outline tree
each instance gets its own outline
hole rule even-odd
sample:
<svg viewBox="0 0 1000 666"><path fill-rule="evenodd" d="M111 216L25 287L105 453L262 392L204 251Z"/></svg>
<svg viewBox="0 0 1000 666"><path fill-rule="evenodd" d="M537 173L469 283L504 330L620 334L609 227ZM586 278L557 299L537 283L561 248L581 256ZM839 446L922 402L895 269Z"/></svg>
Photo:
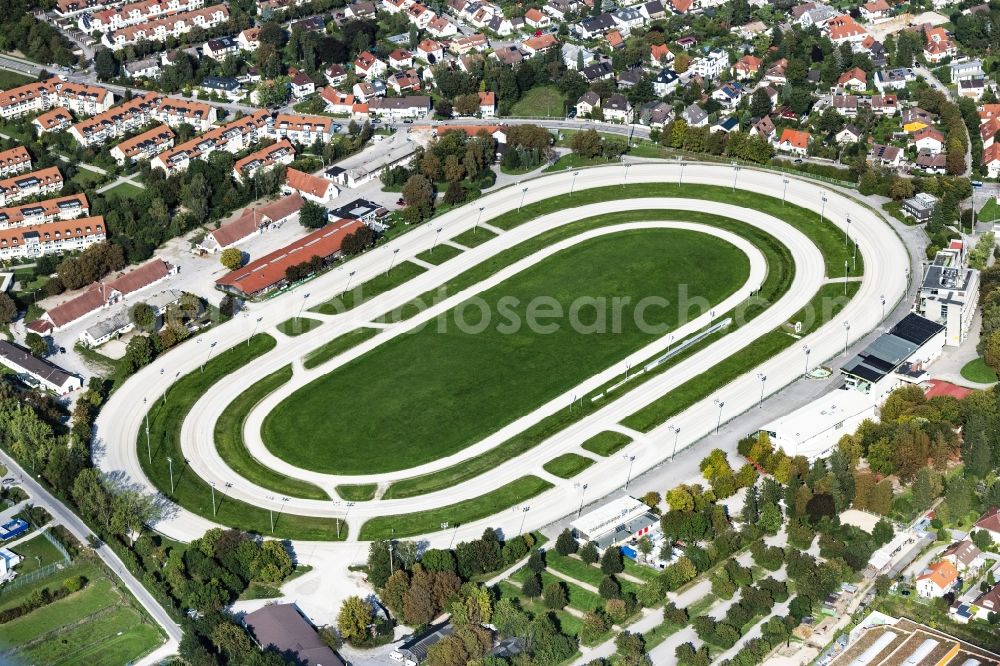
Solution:
<svg viewBox="0 0 1000 666"><path fill-rule="evenodd" d="M29 332L25 338L25 343L29 351L33 356L42 357L46 355L48 351L48 344L42 336L34 332Z"/></svg>
<svg viewBox="0 0 1000 666"><path fill-rule="evenodd" d="M567 528L561 532L557 538L555 546L557 552L561 555L566 556L577 552L578 546L569 529Z"/></svg>
<svg viewBox="0 0 1000 666"><path fill-rule="evenodd" d="M780 529L783 521L780 508L775 503L768 503L763 506L760 514L760 518L757 526L766 533L771 534L776 534Z"/></svg>
<svg viewBox="0 0 1000 666"><path fill-rule="evenodd" d="M230 663L246 663L250 661L256 649L245 630L231 622L221 622L212 630L211 639L213 644L227 655Z"/></svg>
<svg viewBox="0 0 1000 666"><path fill-rule="evenodd" d="M606 549L603 554L600 561L601 571L605 574L617 574L624 571L624 565L622 553L618 547L612 546Z"/></svg>
<svg viewBox="0 0 1000 666"><path fill-rule="evenodd" d="M327 210L322 206L311 201L305 200L299 212L299 220L301 225L307 228L313 229L317 229L321 228L327 224Z"/></svg>
<svg viewBox="0 0 1000 666"><path fill-rule="evenodd" d="M138 302L130 309L130 319L136 328L146 332L152 332L156 326L156 314L152 307L143 302Z"/></svg>
<svg viewBox="0 0 1000 666"><path fill-rule="evenodd" d="M256 95L256 102L259 106L268 107L273 107L280 106L284 103L288 96L288 77L277 77L269 80L261 80L255 87L254 92Z"/></svg>
<svg viewBox="0 0 1000 666"><path fill-rule="evenodd" d="M553 610L560 610L566 606L567 602L567 598L565 588L561 582L556 581L545 585L543 593L543 600L546 607Z"/></svg>
<svg viewBox="0 0 1000 666"><path fill-rule="evenodd" d="M367 636L368 626L372 621L374 616L370 605L358 596L349 596L343 603L337 617L337 626L342 638L351 643L356 643L364 640Z"/></svg>
<svg viewBox="0 0 1000 666"><path fill-rule="evenodd" d="M408 207L415 211L419 220L430 215L433 203L433 187L431 183L425 176L419 175L414 175L407 180L402 189L402 195Z"/></svg>
<svg viewBox="0 0 1000 666"><path fill-rule="evenodd" d="M591 565L595 564L600 559L594 542L588 541L580 550L578 554L580 557L586 564Z"/></svg>
<svg viewBox="0 0 1000 666"><path fill-rule="evenodd" d="M220 255L220 262L227 270L234 271L241 267L243 263L243 255L242 251L236 248L226 248Z"/></svg>
<svg viewBox="0 0 1000 666"><path fill-rule="evenodd" d="M546 565L543 554L540 550L537 549L532 551L527 564L529 569L536 574L540 574L545 569Z"/></svg>
<svg viewBox="0 0 1000 666"><path fill-rule="evenodd" d="M116 78L118 74L119 65L113 53L110 49L102 48L95 54L94 62L95 72L99 80L106 81Z"/></svg>
<svg viewBox="0 0 1000 666"><path fill-rule="evenodd" d="M464 116L473 116L479 113L480 109L480 101L478 93L470 93L455 97L453 106L453 110L458 114Z"/></svg>
<svg viewBox="0 0 1000 666"><path fill-rule="evenodd" d="M571 137L570 146L573 152L585 158L594 158L601 155L603 142L599 133L596 130L590 129L576 133Z"/></svg>
<svg viewBox="0 0 1000 666"><path fill-rule="evenodd" d="M467 198L467 192L462 183L456 180L450 182L445 192L444 201L446 204L453 205L462 203Z"/></svg>
<svg viewBox="0 0 1000 666"><path fill-rule="evenodd" d="M601 597L606 600L611 599L616 599L621 598L621 587L616 578L612 575L604 575L599 585L598 590Z"/></svg>
<svg viewBox="0 0 1000 666"><path fill-rule="evenodd" d="M542 593L541 580L538 575L531 575L526 578L522 585L521 591L524 596L530 599L537 598Z"/></svg>
<svg viewBox="0 0 1000 666"><path fill-rule="evenodd" d="M946 169L949 175L963 175L966 169L965 154L965 150L961 141L957 138L951 138L947 141L946 154Z"/></svg>
<svg viewBox="0 0 1000 666"><path fill-rule="evenodd" d="M0 293L0 325L12 322L17 317L17 308L13 299L6 293Z"/></svg>

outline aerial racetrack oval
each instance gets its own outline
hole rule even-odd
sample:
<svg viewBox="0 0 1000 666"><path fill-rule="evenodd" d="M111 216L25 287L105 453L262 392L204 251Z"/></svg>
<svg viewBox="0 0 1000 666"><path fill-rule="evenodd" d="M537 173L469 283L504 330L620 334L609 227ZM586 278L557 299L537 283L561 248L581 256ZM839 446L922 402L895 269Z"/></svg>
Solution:
<svg viewBox="0 0 1000 666"><path fill-rule="evenodd" d="M447 540L480 533L486 524L517 529L510 507L531 499L525 529L548 524L573 510L583 483L594 500L622 486L621 457L585 445L599 434L617 433L638 475L700 439L721 419L734 416L801 375L804 344L816 366L879 324L879 298L895 303L905 291L910 259L889 224L862 203L819 184L771 172L714 165L663 163L598 167L546 176L484 196L341 266L293 292L252 306L250 315L262 319L254 339L246 319L223 324L209 334L223 351L208 363L194 344L183 345L141 371L111 398L98 420L102 470L117 471L173 500L177 509L156 527L173 538L189 540L214 523L267 533L277 512L276 536L306 541L428 534L433 544L442 524L461 525ZM656 334L629 330L616 337L440 332L420 324L444 314L451 321L475 323L472 309L455 318L456 306L475 296L493 308L504 295L526 300L547 295L563 306L580 297L651 296L664 285L672 292L685 276L707 310L684 323L663 312ZM837 305L793 336L784 325L807 319L808 309L836 296ZM316 325L298 336L285 335L281 325L305 307ZM350 282L382 286L361 297L340 296ZM414 303L444 285L448 295L423 310ZM147 448L142 396L148 399L151 433ZM174 376L158 373L162 361L182 376L168 392ZM225 442L217 441L217 424L227 415ZM211 482L223 500L211 506Z"/></svg>

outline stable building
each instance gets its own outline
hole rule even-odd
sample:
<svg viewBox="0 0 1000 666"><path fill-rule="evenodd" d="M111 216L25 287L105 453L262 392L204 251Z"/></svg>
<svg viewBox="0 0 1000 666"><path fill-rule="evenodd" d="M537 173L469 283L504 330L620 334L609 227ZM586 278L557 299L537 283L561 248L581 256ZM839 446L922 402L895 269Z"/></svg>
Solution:
<svg viewBox="0 0 1000 666"><path fill-rule="evenodd" d="M83 384L81 378L68 372L44 359L33 356L25 349L8 341L0 340L0 364L12 370L21 381L29 385L45 389L62 396L81 388Z"/></svg>
<svg viewBox="0 0 1000 666"><path fill-rule="evenodd" d="M631 496L624 496L605 504L597 509L582 515L571 523L570 527L575 538L582 542L593 541L598 549L603 550L652 533L659 523L658 517L652 513L646 504Z"/></svg>

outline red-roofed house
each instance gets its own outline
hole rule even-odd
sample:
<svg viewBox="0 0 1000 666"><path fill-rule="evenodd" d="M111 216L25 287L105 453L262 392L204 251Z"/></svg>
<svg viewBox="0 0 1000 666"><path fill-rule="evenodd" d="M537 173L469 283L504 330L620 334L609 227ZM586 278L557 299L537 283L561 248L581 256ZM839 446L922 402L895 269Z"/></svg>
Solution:
<svg viewBox="0 0 1000 666"><path fill-rule="evenodd" d="M683 14L689 11L693 4L693 0L671 0L670 3L675 13L679 14Z"/></svg>
<svg viewBox="0 0 1000 666"><path fill-rule="evenodd" d="M849 15L844 14L836 17L829 22L826 27L829 33L829 37L834 44L862 42L868 34L863 27L859 24Z"/></svg>
<svg viewBox="0 0 1000 666"><path fill-rule="evenodd" d="M536 8L531 8L525 12L524 17L525 23L531 27L537 29L548 27L551 23L551 18Z"/></svg>
<svg viewBox="0 0 1000 666"><path fill-rule="evenodd" d="M529 38L522 42L522 47L529 56L533 56L539 53L543 53L558 46L558 41L554 35L548 34L544 34L539 36Z"/></svg>
<svg viewBox="0 0 1000 666"><path fill-rule="evenodd" d="M983 530L989 533L994 542L1000 544L1000 508L996 507L992 507L983 514L970 531Z"/></svg>
<svg viewBox="0 0 1000 666"><path fill-rule="evenodd" d="M1000 177L1000 143L993 143L983 150L982 165L987 169L989 178L996 178Z"/></svg>
<svg viewBox="0 0 1000 666"><path fill-rule="evenodd" d="M298 192L304 198L322 204L337 196L339 192L336 186L330 181L324 178L300 171L289 167L286 171L286 183L283 189L286 193Z"/></svg>
<svg viewBox="0 0 1000 666"><path fill-rule="evenodd" d="M926 127L916 132L913 136L916 147L918 151L927 151L932 154L936 154L942 151L944 144L944 135L939 131L930 127Z"/></svg>
<svg viewBox="0 0 1000 666"><path fill-rule="evenodd" d="M954 564L947 560L943 560L930 566L915 579L917 592L920 597L927 598L940 598L950 591L957 581L959 573Z"/></svg>
<svg viewBox="0 0 1000 666"><path fill-rule="evenodd" d="M808 147L810 136L808 132L786 128L782 131L776 147L777 150L803 156L807 154Z"/></svg>
<svg viewBox="0 0 1000 666"><path fill-rule="evenodd" d="M390 68L395 69L408 68L413 66L413 54L406 50L397 48L388 55L388 63Z"/></svg>
<svg viewBox="0 0 1000 666"><path fill-rule="evenodd" d="M238 244L273 225L278 225L290 219L297 214L303 203L302 197L296 193L259 207L248 207L236 218L206 235L205 239L196 248L203 252L214 253Z"/></svg>
<svg viewBox="0 0 1000 666"><path fill-rule="evenodd" d="M288 268L311 261L313 257L318 257L326 265L340 253L344 238L364 226L362 221L341 219L306 236L285 247L254 261L239 269L230 273L216 281L216 287L224 291L246 297L254 297L285 286L288 282L286 272Z"/></svg>
<svg viewBox="0 0 1000 666"><path fill-rule="evenodd" d="M354 62L355 73L360 78L374 78L383 75L388 69L386 63L366 50L358 55Z"/></svg>
<svg viewBox="0 0 1000 666"><path fill-rule="evenodd" d="M753 77L759 71L763 61L758 57L751 55L745 55L736 62L733 68L736 78L741 79L745 79Z"/></svg>
<svg viewBox="0 0 1000 666"><path fill-rule="evenodd" d="M660 67L666 65L674 60L674 55L666 44L659 45L651 45L650 50L651 67Z"/></svg>
<svg viewBox="0 0 1000 666"><path fill-rule="evenodd" d="M885 0L874 0L863 5L859 9L861 18L867 22L871 23L875 23L888 19L890 12L890 7Z"/></svg>
<svg viewBox="0 0 1000 666"><path fill-rule="evenodd" d="M838 78L837 87L844 89L865 90L867 87L867 75L865 71L856 67L845 72Z"/></svg>
<svg viewBox="0 0 1000 666"><path fill-rule="evenodd" d="M480 103L480 114L482 118L495 117L496 113L496 97L494 91L478 92Z"/></svg>
<svg viewBox="0 0 1000 666"><path fill-rule="evenodd" d="M925 31L926 44L924 50L925 58L932 63L936 63L946 58L957 56L957 49L945 29L939 27L935 28L927 27Z"/></svg>
<svg viewBox="0 0 1000 666"><path fill-rule="evenodd" d="M350 115L355 102L355 97L351 94L345 94L331 87L324 87L320 92L320 96L326 103L325 111L339 115Z"/></svg>
<svg viewBox="0 0 1000 666"><path fill-rule="evenodd" d="M25 147L19 145L7 150L0 151L0 177L5 177L31 170L32 165L32 158Z"/></svg>

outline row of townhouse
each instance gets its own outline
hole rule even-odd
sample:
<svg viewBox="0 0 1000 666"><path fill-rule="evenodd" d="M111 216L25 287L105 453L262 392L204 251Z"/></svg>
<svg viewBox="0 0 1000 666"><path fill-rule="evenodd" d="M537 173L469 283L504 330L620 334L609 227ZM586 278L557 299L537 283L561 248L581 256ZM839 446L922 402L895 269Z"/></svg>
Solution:
<svg viewBox="0 0 1000 666"><path fill-rule="evenodd" d="M158 93L150 92L132 99L101 113L70 126L69 133L78 143L84 146L102 145L107 142L142 126L149 122L162 97Z"/></svg>
<svg viewBox="0 0 1000 666"><path fill-rule="evenodd" d="M63 186L63 177L58 168L53 166L33 172L17 175L0 180L0 206L8 206L28 198L47 195L60 191Z"/></svg>
<svg viewBox="0 0 1000 666"><path fill-rule="evenodd" d="M44 81L30 83L0 92L0 118L10 119L36 112L48 110L57 107L61 107L79 115L92 115L108 110L114 104L114 95L104 87L63 81L57 77L52 77Z"/></svg>
<svg viewBox="0 0 1000 666"><path fill-rule="evenodd" d="M68 220L89 215L89 203L85 194L79 193L22 205L0 208L0 229L19 226L34 225L60 220Z"/></svg>
<svg viewBox="0 0 1000 666"><path fill-rule="evenodd" d="M276 139L286 139L304 145L310 145L317 141L325 144L332 138L334 120L328 117L313 115L304 115L285 113L279 113L272 117L268 117L266 124L267 135Z"/></svg>
<svg viewBox="0 0 1000 666"><path fill-rule="evenodd" d="M176 136L169 126L160 125L116 145L109 152L119 165L123 165L140 160L150 159L174 146Z"/></svg>
<svg viewBox="0 0 1000 666"><path fill-rule="evenodd" d="M90 34L96 32L106 32L118 30L127 26L135 25L163 18L174 14L201 9L204 5L204 0L142 0L125 4L116 9L105 9L101 11L84 13L79 17L78 26L81 31Z"/></svg>
<svg viewBox="0 0 1000 666"><path fill-rule="evenodd" d="M30 170L32 166L32 158L30 154L24 146L15 146L15 147L4 151L0 151L0 177L6 177L26 171Z"/></svg>
<svg viewBox="0 0 1000 666"><path fill-rule="evenodd" d="M257 142L260 136L264 134L267 123L270 117L265 110L259 110L251 114L212 129L154 157L151 161L151 167L163 170L168 176L186 170L191 160L198 159L206 159L213 152L220 150L235 154L247 149Z"/></svg>
<svg viewBox="0 0 1000 666"><path fill-rule="evenodd" d="M285 138L276 143L254 152L235 162L233 169L233 176L237 182L242 182L244 178L252 179L257 172L263 173L278 165L286 165L294 161L295 150L291 143Z"/></svg>
<svg viewBox="0 0 1000 666"><path fill-rule="evenodd" d="M119 50L129 45L144 41L164 41L169 37L179 37L195 28L211 29L229 20L229 10L226 4L219 4L197 10L178 14L136 25L127 26L115 31L104 33L101 41L105 46L114 50Z"/></svg>
<svg viewBox="0 0 1000 666"><path fill-rule="evenodd" d="M34 259L45 255L79 251L107 238L103 216L95 216L69 220L60 220L29 226L10 227L5 229L0 229L0 260L25 259Z"/></svg>

